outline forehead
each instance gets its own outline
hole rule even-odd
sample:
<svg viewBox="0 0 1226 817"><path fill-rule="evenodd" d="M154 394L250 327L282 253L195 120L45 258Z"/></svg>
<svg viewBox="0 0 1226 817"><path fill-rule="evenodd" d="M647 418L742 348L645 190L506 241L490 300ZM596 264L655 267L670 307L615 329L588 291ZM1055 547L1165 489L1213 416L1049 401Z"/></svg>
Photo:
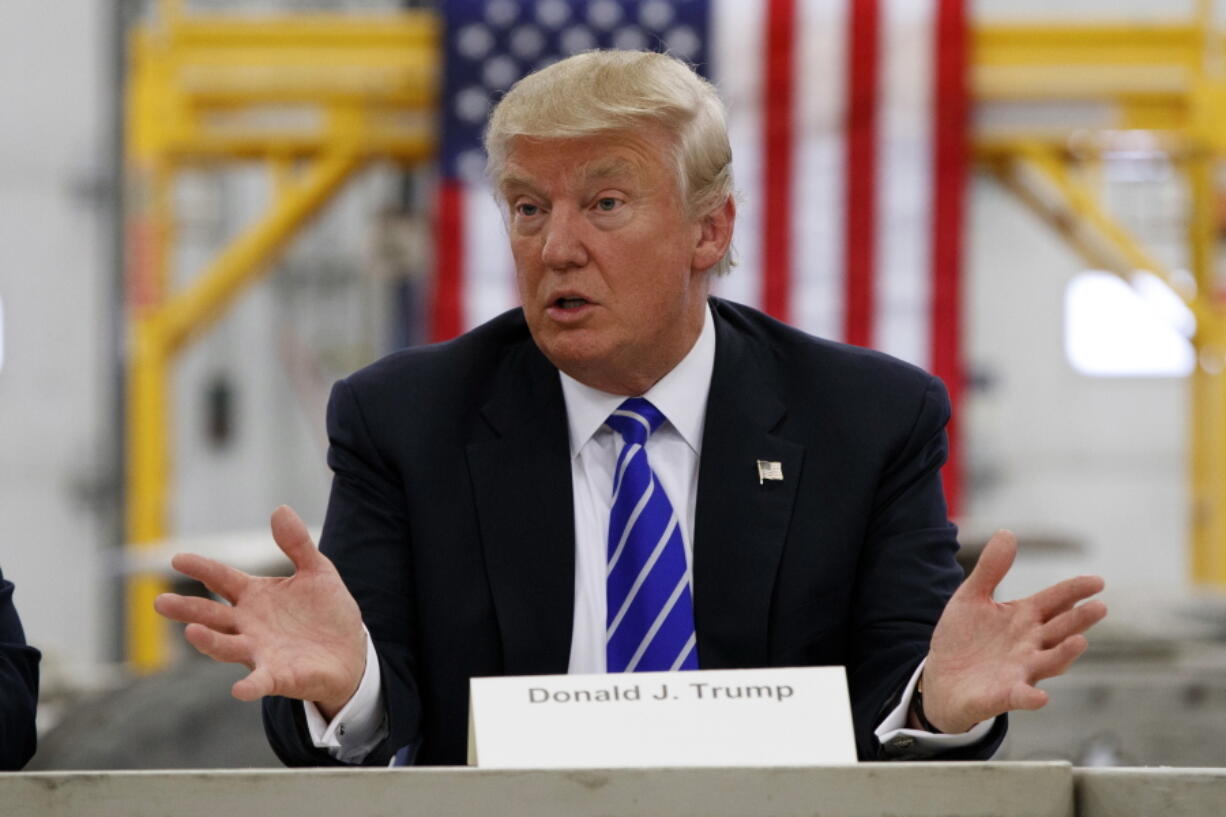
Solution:
<svg viewBox="0 0 1226 817"><path fill-rule="evenodd" d="M569 138L544 138L514 137L509 141L506 159L499 183L499 188L506 189L524 185L534 186L544 183L564 182L571 184L617 180L648 184L659 179L663 171L672 173L668 160L670 144L661 134L651 132L640 134L614 132Z"/></svg>

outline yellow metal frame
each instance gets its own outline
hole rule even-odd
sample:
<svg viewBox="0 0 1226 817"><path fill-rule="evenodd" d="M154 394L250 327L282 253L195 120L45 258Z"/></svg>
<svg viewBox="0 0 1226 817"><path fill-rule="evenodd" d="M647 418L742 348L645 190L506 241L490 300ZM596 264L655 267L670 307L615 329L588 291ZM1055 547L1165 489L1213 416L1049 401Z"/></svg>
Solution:
<svg viewBox="0 0 1226 817"><path fill-rule="evenodd" d="M434 15L420 12L373 16L326 15L265 18L185 17L178 2L163 2L158 19L131 32L127 159L132 191L128 235L132 236L128 397L127 530L129 546L135 553L164 538L172 467L169 449L168 373L178 354L219 319L245 288L258 279L296 231L321 209L359 168L374 159L413 164L434 154L433 114L437 71L437 24ZM237 159L265 161L273 179L274 199L266 211L183 289L172 292L170 250L174 235L173 184L180 169ZM128 654L134 668L145 673L163 667L168 657L166 626L152 610L152 599L165 588L164 578L142 572L129 578L126 613Z"/></svg>
<svg viewBox="0 0 1226 817"><path fill-rule="evenodd" d="M128 411L128 539L134 550L164 538L171 462L168 446L167 374L178 353L216 321L292 236L366 162L379 158L410 164L431 156L439 56L437 19L430 11L377 15L301 15L261 18L184 15L181 0L161 0L157 18L131 32L127 158L132 186L131 318ZM979 27L972 34L972 93L978 106L1046 101L1104 107L1108 123L980 128L974 137L978 157L1093 264L1128 277L1139 268L1173 280L1164 268L1113 218L1075 167L1098 159L1094 129L1151 130L1176 160L1191 190L1188 238L1197 290L1186 297L1199 322L1195 341L1200 363L1191 381L1192 576L1196 581L1226 586L1226 312L1215 268L1216 232L1214 166L1226 150L1226 82L1222 70L1223 37L1209 26L1209 0L1198 0L1198 18L1181 25L999 25ZM185 167L236 160L263 161L274 178L275 198L268 211L183 290L172 292L169 257L175 226L171 195L176 173ZM144 573L130 579L127 614L129 657L141 672L160 668L168 658L166 631L150 605L164 580Z"/></svg>
<svg viewBox="0 0 1226 817"><path fill-rule="evenodd" d="M1199 362L1191 379L1190 466L1190 574L1194 582L1226 587L1226 292L1217 270L1218 196L1214 170L1226 152L1226 38L1211 25L1211 2L1198 0L1196 18L1187 24L1150 26L1122 25L1034 25L981 27L973 36L973 91L978 106L1058 102L1092 117L1095 104L1107 122L982 129L976 135L977 156L1092 265L1130 278L1140 269L1164 277L1187 302L1198 323L1193 341ZM1123 226L1114 220L1076 168L1098 162L1114 131L1147 130L1173 159L1188 189L1187 238L1194 293L1175 279Z"/></svg>

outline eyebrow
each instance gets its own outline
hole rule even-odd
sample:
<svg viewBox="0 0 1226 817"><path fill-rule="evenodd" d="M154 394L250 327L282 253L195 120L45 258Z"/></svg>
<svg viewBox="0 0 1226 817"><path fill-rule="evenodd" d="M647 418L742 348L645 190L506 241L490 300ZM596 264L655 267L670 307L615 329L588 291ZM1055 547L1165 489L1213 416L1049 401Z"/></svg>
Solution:
<svg viewBox="0 0 1226 817"><path fill-rule="evenodd" d="M620 177L633 176L635 164L621 157L594 160L581 168L581 183L586 184ZM512 171L503 176L499 188L505 198L508 193L522 190L539 196L544 194L533 181Z"/></svg>
<svg viewBox="0 0 1226 817"><path fill-rule="evenodd" d="M620 157L596 160L583 167L582 177L584 182L598 181L620 176L633 175L634 167L633 163Z"/></svg>
<svg viewBox="0 0 1226 817"><path fill-rule="evenodd" d="M541 195L540 189L531 181L525 177L510 173L503 176L499 184L499 188L505 199L511 191L525 190L535 195Z"/></svg>

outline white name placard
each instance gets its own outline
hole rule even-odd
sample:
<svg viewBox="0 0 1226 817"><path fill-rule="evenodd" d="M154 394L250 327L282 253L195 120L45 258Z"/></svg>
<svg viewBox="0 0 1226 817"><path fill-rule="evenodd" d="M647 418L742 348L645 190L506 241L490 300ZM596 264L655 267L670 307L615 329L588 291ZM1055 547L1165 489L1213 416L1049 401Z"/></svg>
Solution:
<svg viewBox="0 0 1226 817"><path fill-rule="evenodd" d="M670 766L783 766L855 763L856 755L845 672L843 667L476 678L471 680L469 764L490 768L596 768Z"/></svg>

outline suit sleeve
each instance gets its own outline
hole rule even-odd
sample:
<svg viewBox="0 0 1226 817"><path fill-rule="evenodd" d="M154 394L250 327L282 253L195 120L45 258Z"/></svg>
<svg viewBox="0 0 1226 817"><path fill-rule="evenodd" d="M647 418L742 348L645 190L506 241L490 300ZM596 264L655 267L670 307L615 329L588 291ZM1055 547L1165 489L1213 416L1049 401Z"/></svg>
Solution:
<svg viewBox="0 0 1226 817"><path fill-rule="evenodd" d="M38 666L41 655L38 650L26 644L22 627L12 600L13 586L0 575L0 770L19 770L29 761L36 749L35 717L39 683Z"/></svg>
<svg viewBox="0 0 1226 817"><path fill-rule="evenodd" d="M320 548L334 563L359 606L378 655L387 717L388 737L371 751L362 764L385 766L395 754L400 762L413 757L420 742L421 707L415 679L415 622L413 611L408 515L402 478L381 451L364 418L358 397L347 381L337 382L328 404L329 465L334 475ZM264 724L271 746L281 760L289 766L343 765L324 750L313 746L299 701L270 696L264 700Z"/></svg>
<svg viewBox="0 0 1226 817"><path fill-rule="evenodd" d="M945 426L951 414L948 397L941 382L931 377L924 391L908 435L886 463L874 499L857 578L849 676L859 752L862 759L883 759L887 756L872 731L896 705L912 673L927 653L931 635L945 605L964 577L954 558L958 547L955 526L948 520L940 476L948 449ZM1003 738L1007 718L1002 716L983 742L935 755L939 759L977 759L989 757Z"/></svg>

